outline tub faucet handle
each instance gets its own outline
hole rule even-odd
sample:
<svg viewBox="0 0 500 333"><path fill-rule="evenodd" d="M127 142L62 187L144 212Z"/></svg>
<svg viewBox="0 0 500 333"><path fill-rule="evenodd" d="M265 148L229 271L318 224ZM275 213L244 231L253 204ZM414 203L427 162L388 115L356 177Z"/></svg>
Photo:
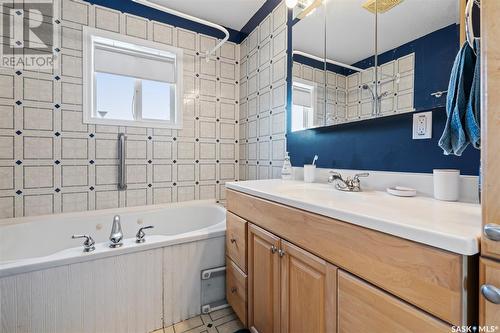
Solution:
<svg viewBox="0 0 500 333"><path fill-rule="evenodd" d="M143 230L147 229L151 229L155 227L151 225L149 226L141 227L138 231L136 235L136 243L141 243L145 242L145 235L146 235L144 231Z"/></svg>
<svg viewBox="0 0 500 333"><path fill-rule="evenodd" d="M72 235L72 239L86 238L83 244L84 248L83 251L86 252L90 252L95 250L95 242L91 236L87 235Z"/></svg>

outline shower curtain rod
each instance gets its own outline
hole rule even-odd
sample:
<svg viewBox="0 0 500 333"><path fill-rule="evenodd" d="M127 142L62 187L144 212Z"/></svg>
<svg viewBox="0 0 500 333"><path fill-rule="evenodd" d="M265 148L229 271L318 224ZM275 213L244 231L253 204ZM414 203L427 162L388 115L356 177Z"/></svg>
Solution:
<svg viewBox="0 0 500 333"><path fill-rule="evenodd" d="M169 8L155 3L148 0L132 0L132 1L164 12L190 20L222 31L226 35L214 48L209 51L206 51L206 57L207 63L210 59L210 56L215 53L215 51L221 47L229 38L229 31L224 27L220 25L185 13L175 10Z"/></svg>

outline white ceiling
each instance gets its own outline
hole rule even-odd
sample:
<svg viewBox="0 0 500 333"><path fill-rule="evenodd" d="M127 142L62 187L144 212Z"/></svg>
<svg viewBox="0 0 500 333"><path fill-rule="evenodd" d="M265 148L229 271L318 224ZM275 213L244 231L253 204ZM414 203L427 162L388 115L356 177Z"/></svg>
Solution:
<svg viewBox="0 0 500 333"><path fill-rule="evenodd" d="M375 16L360 6L367 0L327 0L326 4L293 26L293 49L324 57L325 49L324 43L325 37L324 30L326 17L327 58L349 64L353 64L374 54L374 36ZM459 19L458 0L404 0L402 3L385 13L378 15L378 44L379 53L392 49L400 45L430 33L453 23L457 23Z"/></svg>
<svg viewBox="0 0 500 333"><path fill-rule="evenodd" d="M241 29L265 2L265 0L149 0L152 2L193 16L237 30L241 30Z"/></svg>

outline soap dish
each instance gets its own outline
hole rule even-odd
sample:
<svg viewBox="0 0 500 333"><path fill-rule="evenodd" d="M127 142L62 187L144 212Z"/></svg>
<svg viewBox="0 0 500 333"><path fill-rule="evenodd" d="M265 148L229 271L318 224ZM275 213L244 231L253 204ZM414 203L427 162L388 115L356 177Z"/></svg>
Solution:
<svg viewBox="0 0 500 333"><path fill-rule="evenodd" d="M406 197L411 197L416 196L417 191L415 189L406 187L398 186L394 186L396 187L390 187L386 189L388 193L395 196Z"/></svg>

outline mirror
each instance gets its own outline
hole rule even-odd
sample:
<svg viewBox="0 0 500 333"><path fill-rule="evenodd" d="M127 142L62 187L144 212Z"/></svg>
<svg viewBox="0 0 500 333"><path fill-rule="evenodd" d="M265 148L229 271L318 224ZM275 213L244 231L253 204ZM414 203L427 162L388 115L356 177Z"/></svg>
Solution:
<svg viewBox="0 0 500 333"><path fill-rule="evenodd" d="M459 48L460 30L459 0L441 0L437 2L433 0L398 0L393 8L380 6L378 16L378 62L382 77L378 93L385 94L381 102L380 115L426 110L445 106L449 79L454 60ZM394 81L383 80L394 75ZM380 5L389 1L377 0Z"/></svg>
<svg viewBox="0 0 500 333"><path fill-rule="evenodd" d="M325 23L326 17L325 13L326 5L320 1L314 1L310 0L309 3L305 2L299 2L294 11L294 24L292 28L293 67L292 90L292 131L324 126L326 114L325 103L325 88L326 74L325 70L326 66L325 59Z"/></svg>
<svg viewBox="0 0 500 333"><path fill-rule="evenodd" d="M339 124L435 108L445 106L449 76L459 45L459 0L439 0L439 7L434 0L303 0L297 5L292 33L293 58L292 121L292 131ZM308 7L315 6L315 9L301 16ZM319 74L323 67L324 75Z"/></svg>

